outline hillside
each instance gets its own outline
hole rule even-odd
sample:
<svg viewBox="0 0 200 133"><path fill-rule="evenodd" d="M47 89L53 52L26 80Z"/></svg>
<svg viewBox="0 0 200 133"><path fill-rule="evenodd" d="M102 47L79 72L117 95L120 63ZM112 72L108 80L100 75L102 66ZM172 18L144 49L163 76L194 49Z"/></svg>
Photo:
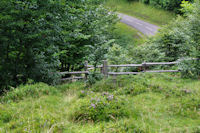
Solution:
<svg viewBox="0 0 200 133"><path fill-rule="evenodd" d="M83 133L81 132L96 133L105 133L146 132L144 133L153 132L169 132L174 133L181 132L185 132L189 133L194 132L199 132L200 118L199 120L200 108L200 81L197 80L183 79L178 76L162 74L157 75L153 74L147 74L149 75L127 76L118 77L115 85L111 79L100 81L90 87L86 87L83 82L78 82L51 87L45 84L41 83L30 85L22 86L10 92L1 98L0 111L0 131L3 132L62 132Z"/></svg>
<svg viewBox="0 0 200 133"><path fill-rule="evenodd" d="M129 0L72 0L63 0L59 1L45 0L0 0L0 47L0 133L79 133L200 133L200 35L200 5L198 1L191 3L188 1L183 1L181 5L179 0L162 1L154 0L142 0L141 3ZM135 17L162 27L155 36L146 36L135 29L119 21L117 12L111 12L116 9L119 12ZM175 11L182 13L175 19ZM121 76L121 74L135 74ZM159 75L154 73L159 71ZM65 80L73 80L69 82Z"/></svg>

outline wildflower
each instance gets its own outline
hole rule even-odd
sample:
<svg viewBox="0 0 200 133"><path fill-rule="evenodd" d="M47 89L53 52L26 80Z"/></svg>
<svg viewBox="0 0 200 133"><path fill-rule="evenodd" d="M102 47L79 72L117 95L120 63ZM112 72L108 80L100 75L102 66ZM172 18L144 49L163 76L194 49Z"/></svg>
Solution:
<svg viewBox="0 0 200 133"><path fill-rule="evenodd" d="M84 89L83 91L82 89L81 93L85 93Z"/></svg>
<svg viewBox="0 0 200 133"><path fill-rule="evenodd" d="M114 96L113 95L109 95L108 98L109 101L113 100Z"/></svg>
<svg viewBox="0 0 200 133"><path fill-rule="evenodd" d="M99 98L95 101L100 102L100 99Z"/></svg>
<svg viewBox="0 0 200 133"><path fill-rule="evenodd" d="M95 109L96 107L96 105L92 103L91 106L92 107Z"/></svg>
<svg viewBox="0 0 200 133"><path fill-rule="evenodd" d="M91 97L91 101L94 101L96 99L92 98Z"/></svg>

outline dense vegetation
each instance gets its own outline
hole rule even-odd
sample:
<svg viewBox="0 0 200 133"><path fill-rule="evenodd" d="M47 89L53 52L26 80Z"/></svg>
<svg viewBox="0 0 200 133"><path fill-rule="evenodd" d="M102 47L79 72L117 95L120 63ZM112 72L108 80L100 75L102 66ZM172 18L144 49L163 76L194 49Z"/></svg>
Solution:
<svg viewBox="0 0 200 133"><path fill-rule="evenodd" d="M4 92L0 97L0 132L10 132L14 133L25 132L65 132L80 133L85 132L92 133L96 132L101 133L143 133L166 132L174 133L181 132L196 133L200 132L200 82L198 79L200 75L200 3L191 4L184 2L181 6L183 15L164 27L155 37L149 37L145 43L143 37L140 33L126 25L121 23L117 23L116 15L111 13L101 4L101 0L62 0L58 1L46 0L0 0L0 93ZM89 63L95 65L105 57L112 64L137 63L141 63L145 61L151 62L172 61L181 60L179 66L169 66L170 69L177 68L182 70L182 75L178 74L142 74L135 76L121 76L114 78L108 78L97 81L102 76L92 72L88 77L88 82L77 82L60 85L51 86L47 84L55 84L59 76L55 71L62 70L82 70L84 61L89 59ZM123 69L116 69L115 71L138 71L129 68ZM181 76L195 78L197 79L183 79Z"/></svg>
<svg viewBox="0 0 200 133"><path fill-rule="evenodd" d="M157 37L153 37L142 47L138 47L135 51L138 51L140 59L142 60L151 61L175 61L180 59L182 60L180 66L179 64L179 69L181 69L183 73L183 76L192 77L198 78L200 74L199 62L200 50L199 48L200 44L200 6L198 2L193 4L190 4L186 2L181 6L184 6L183 10L185 13L184 17L179 17L168 25L163 28L156 36ZM134 51L131 51L134 55L134 57L137 56ZM194 60L189 60L191 59L196 59Z"/></svg>
<svg viewBox="0 0 200 133"><path fill-rule="evenodd" d="M200 28L200 6L198 2L191 4L188 2L184 2L180 5L183 7L181 11L185 14L172 21L167 25L162 28L157 35L146 40L146 42L141 45L136 46L134 45L129 45L125 48L120 49L120 52L123 57L123 63L141 63L145 61L148 62L166 62L178 61L182 62L177 66L176 66L169 69L178 69L182 71L182 76L187 77L195 78L199 78L200 72L199 64L199 60L200 52L199 54L200 37L199 32L200 34L199 26ZM118 60L114 61L122 63L122 59L120 55ZM122 53L126 53L125 55Z"/></svg>
<svg viewBox="0 0 200 133"><path fill-rule="evenodd" d="M159 8L163 8L163 9L177 12L181 12L178 10L182 7L180 5L183 0L127 0L130 1L139 1L143 3L151 5ZM189 1L193 2L193 0L186 0Z"/></svg>
<svg viewBox="0 0 200 133"><path fill-rule="evenodd" d="M112 43L110 32L116 20L116 16L111 13L101 5L101 1L93 0L87 0L83 1L75 0L61 0L57 1L47 0L1 0L0 3L0 71L0 93L12 86L16 87L17 85L25 83L30 79L31 79L37 82L39 81L52 84L56 83L59 76L56 72L58 69L65 70L80 70L83 66L83 62L87 59L91 61L91 63L95 63L103 58L107 50L106 46Z"/></svg>
<svg viewBox="0 0 200 133"><path fill-rule="evenodd" d="M136 1L130 2L129 2L126 0L106 0L105 3L106 7L108 7L115 11L122 13L138 18L147 22L149 22L153 24L161 26L162 25L168 24L170 21L176 17L176 13L155 7L147 4L142 4L144 3Z"/></svg>
<svg viewBox="0 0 200 133"><path fill-rule="evenodd" d="M110 79L100 81L90 87L86 87L83 82L79 82L52 87L42 83L32 84L21 86L16 89L11 91L1 98L0 109L0 132L10 132L14 133L23 132L62 132L80 133L85 132L92 133L96 132L101 133L132 133L136 132L147 133L153 133L157 132L168 133L179 133L183 132L190 133L197 133L200 131L199 127L200 121L200 108L199 104L200 100L200 83L198 80L182 79L178 76L162 74L157 75L143 75L118 77L115 83Z"/></svg>

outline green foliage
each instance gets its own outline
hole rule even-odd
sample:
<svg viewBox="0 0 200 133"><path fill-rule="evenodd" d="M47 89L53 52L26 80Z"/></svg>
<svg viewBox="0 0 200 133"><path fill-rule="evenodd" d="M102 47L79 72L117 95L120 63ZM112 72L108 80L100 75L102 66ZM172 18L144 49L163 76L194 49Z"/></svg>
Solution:
<svg viewBox="0 0 200 133"><path fill-rule="evenodd" d="M1 97L1 102L14 102L22 100L27 97L32 97L37 98L41 96L42 95L50 95L57 94L58 92L55 88L47 85L47 84L42 83L39 83L31 85L28 84L24 86L21 86L17 88L12 90L5 94Z"/></svg>
<svg viewBox="0 0 200 133"><path fill-rule="evenodd" d="M173 12L157 8L154 7L150 5L145 4L141 2L133 1L135 2L127 2L127 0L106 0L105 5L109 7L113 10L117 10L115 11L126 14L140 19L151 23L153 24L160 25L160 26L163 25L168 24L172 19L176 17L176 14ZM129 34L128 36L130 36Z"/></svg>
<svg viewBox="0 0 200 133"><path fill-rule="evenodd" d="M192 4L188 1L183 0L181 4L182 9L181 7L180 11L185 15L187 15L189 13L190 14L194 9L194 5Z"/></svg>
<svg viewBox="0 0 200 133"><path fill-rule="evenodd" d="M181 8L180 3L181 5L182 0L138 0L146 4L149 4L156 7L165 9L166 10L174 11L178 13L180 13L179 9ZM193 0L189 0L189 2L193 2Z"/></svg>
<svg viewBox="0 0 200 133"><path fill-rule="evenodd" d="M0 3L0 11L1 9L0 18L0 40L1 44L0 49L0 56L1 60L0 65L0 87L0 91L9 87L7 86L15 86L26 82L29 78L37 81L41 81L53 84L58 76L57 74L54 74L59 63L58 57L53 55L58 51L58 47L55 45L60 41L59 34L61 31L55 23L59 25L60 21L59 13L62 7L59 2L57 4L48 0L42 1L33 0L29 1L2 0Z"/></svg>
<svg viewBox="0 0 200 133"><path fill-rule="evenodd" d="M85 122L90 121L96 122L103 121L115 120L121 117L128 116L128 110L129 109L125 108L128 101L127 101L123 98L105 92L105 93L95 95L91 95L77 101L75 107L74 112L72 115L72 119L75 121L81 121Z"/></svg>
<svg viewBox="0 0 200 133"><path fill-rule="evenodd" d="M175 114L180 115L186 117L191 117L193 118L200 117L199 113L198 112L200 109L200 103L199 105L200 100L199 95L195 94L193 95L189 95L191 96L184 97L180 99L171 105L169 109L173 111Z"/></svg>
<svg viewBox="0 0 200 133"><path fill-rule="evenodd" d="M111 35L109 34L113 28L114 24L118 20L115 14L111 13L106 9L102 6L100 1L91 0L81 1L75 0L77 1L68 1L67 4L68 9L67 10L67 19L66 17L67 24L65 24L66 28L66 30L62 32L65 36L63 45L60 48L63 52L60 54L62 70L80 70L83 66L84 61L86 60L90 61L90 64L94 64L94 66L103 59L104 59L104 55L107 51L108 47L112 44L113 40L111 39Z"/></svg>
<svg viewBox="0 0 200 133"><path fill-rule="evenodd" d="M125 63L129 61L128 57L126 56L127 50L122 47L121 46L117 44L113 44L113 46L109 48L108 54L107 55L107 59L110 65L111 64L117 64L115 65Z"/></svg>
<svg viewBox="0 0 200 133"><path fill-rule="evenodd" d="M65 1L61 0L57 1L47 0L26 0L22 1L8 0L2 0L0 3L0 11L1 9L0 18L0 61L0 94L11 86L15 86L26 83L28 79L32 79L36 82L44 82L49 84L53 84L57 83L60 76L55 72L59 69L64 71L75 70L81 70L83 67L83 62L87 59L94 64L103 58L105 53L107 52L107 47L112 44L111 35L109 34L117 20L115 14L111 13L101 5L101 1L88 0L84 1L75 0L73 1L67 0Z"/></svg>
<svg viewBox="0 0 200 133"><path fill-rule="evenodd" d="M23 132L69 132L76 133L89 132L108 133L112 132L116 133L139 132L143 133L150 132L161 132L165 133L172 132L195 132L199 131L199 104L200 84L199 80L189 79L184 79L177 75L163 74L144 74L136 76L121 76L117 77L115 84L112 84L115 89L110 89L110 92L103 90L109 90L109 85L109 84L114 83L112 80L106 80L97 82L98 85L94 84L89 88L88 87L84 88L84 82L78 82L51 87L57 93L50 93L46 94L44 90L48 90L45 84L35 85L34 89L33 88L34 85L30 85L33 90L37 90L41 90L41 93L35 97L27 93L27 96L23 95L22 99L14 101L11 97L10 103L4 102L0 104L0 132L10 132L14 133ZM96 86L100 88L101 84L101 90L95 92L90 89ZM74 122L74 114L80 114L76 117L81 119ZM11 92L16 93L14 88ZM91 118L96 119L95 123ZM114 98L110 102L109 98ZM93 107L92 102L95 106L95 110ZM106 103L106 107L103 103L102 102ZM25 87L29 88L27 84Z"/></svg>
<svg viewBox="0 0 200 133"><path fill-rule="evenodd" d="M120 86L123 86L118 89L118 91L117 89L115 93L118 95L129 95L133 96L140 95L140 94L148 92L151 89L148 89L148 87L147 80L143 78L139 78L140 77L134 78L133 76L132 80L131 80L126 83L123 83L125 84ZM140 76L142 77L142 75Z"/></svg>
<svg viewBox="0 0 200 133"><path fill-rule="evenodd" d="M87 85L91 85L94 84L99 81L103 79L103 75L97 72L90 72L90 74L88 76L87 82L86 80Z"/></svg>
<svg viewBox="0 0 200 133"><path fill-rule="evenodd" d="M145 43L143 46L135 48L131 50L129 50L129 55L130 57L134 57L135 62L140 63L142 62L140 61L155 62L163 62L161 61L169 62L176 61L180 59L181 62L178 67L182 71L182 75L185 77L189 77L198 78L199 76L200 70L199 65L200 49L199 51L200 39L200 20L200 7L198 3L194 3L192 6L193 10L188 11L185 15L184 17L179 16L178 18L169 24L163 27L160 31L156 36L151 38L147 41ZM196 59L194 61L190 61L194 59Z"/></svg>
<svg viewBox="0 0 200 133"><path fill-rule="evenodd" d="M199 78L200 72L200 61L198 60L193 60L190 58L186 58L180 62L179 67L180 71L182 72L182 76L188 78Z"/></svg>
<svg viewBox="0 0 200 133"><path fill-rule="evenodd" d="M113 82L112 78L107 78L109 79L104 79L100 81L97 82L93 85L91 90L95 92L111 92L115 90L116 88L115 84Z"/></svg>

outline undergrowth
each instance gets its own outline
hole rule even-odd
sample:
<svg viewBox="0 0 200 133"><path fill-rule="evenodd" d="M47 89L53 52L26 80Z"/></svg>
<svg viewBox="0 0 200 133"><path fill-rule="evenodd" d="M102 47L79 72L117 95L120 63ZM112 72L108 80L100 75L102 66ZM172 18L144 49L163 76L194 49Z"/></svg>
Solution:
<svg viewBox="0 0 200 133"><path fill-rule="evenodd" d="M65 132L80 133L85 132L92 133L97 132L108 133L112 132L117 133L122 133L133 132L137 133L172 132L172 133L183 132L190 133L199 131L200 121L199 119L200 115L200 84L199 80L183 79L178 75L164 74L143 74L136 76L120 76L116 79L110 78L99 81L93 85L88 86L83 82L70 83L57 86L49 86L43 83L21 86L18 88L12 90L3 96L1 97L0 112L0 132L53 132Z"/></svg>

